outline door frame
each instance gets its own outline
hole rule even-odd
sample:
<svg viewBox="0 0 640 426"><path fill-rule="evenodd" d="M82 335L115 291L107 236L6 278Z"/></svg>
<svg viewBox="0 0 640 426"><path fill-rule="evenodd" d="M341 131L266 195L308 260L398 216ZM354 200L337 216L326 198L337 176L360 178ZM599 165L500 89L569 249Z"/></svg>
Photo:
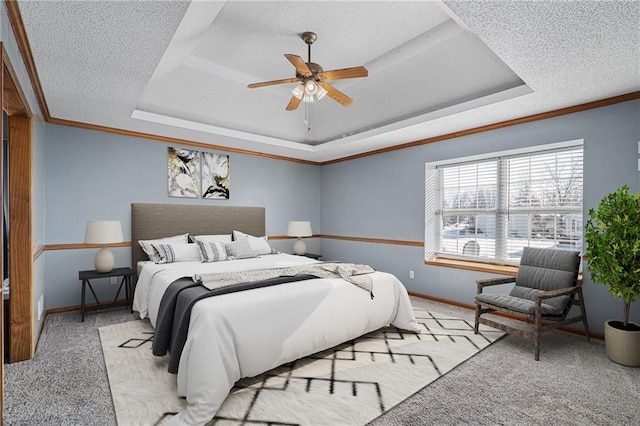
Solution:
<svg viewBox="0 0 640 426"><path fill-rule="evenodd" d="M2 60L1 78L2 82L2 106L9 117L9 267L10 287L9 312L10 310L9 361L16 362L33 358L35 350L34 309L34 289L33 276L34 270L33 223L32 211L33 201L32 191L33 181L33 149L32 114L3 43L0 45Z"/></svg>

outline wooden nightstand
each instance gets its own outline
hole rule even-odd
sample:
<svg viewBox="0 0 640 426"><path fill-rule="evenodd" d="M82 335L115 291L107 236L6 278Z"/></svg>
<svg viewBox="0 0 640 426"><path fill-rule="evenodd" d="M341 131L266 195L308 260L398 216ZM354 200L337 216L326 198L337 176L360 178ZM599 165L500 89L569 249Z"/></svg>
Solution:
<svg viewBox="0 0 640 426"><path fill-rule="evenodd" d="M132 297L132 283L131 279L133 272L131 268L126 267L124 268L114 268L111 272L105 273L100 273L94 270L79 271L79 278L82 282L81 311L81 316L82 322L84 322L85 312L100 309L118 306L130 306ZM122 277L119 287L113 302L106 304L101 304L97 297L95 292L90 282L90 279L107 278L112 277ZM86 287L88 286L97 304L89 307L85 307L86 293ZM123 286L125 290L125 302L118 302L118 298Z"/></svg>

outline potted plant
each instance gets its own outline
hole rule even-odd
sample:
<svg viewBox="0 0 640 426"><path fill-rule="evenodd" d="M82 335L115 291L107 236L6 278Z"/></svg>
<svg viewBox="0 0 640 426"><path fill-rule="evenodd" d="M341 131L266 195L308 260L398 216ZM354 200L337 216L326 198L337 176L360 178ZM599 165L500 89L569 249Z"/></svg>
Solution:
<svg viewBox="0 0 640 426"><path fill-rule="evenodd" d="M640 194L629 194L629 187L625 185L616 191L608 195L601 201L596 210L589 210L589 218L585 226L585 235L587 263L593 282L606 285L611 296L622 298L624 307L622 320L610 320L605 322L605 341L607 356L614 362L629 366L640 366L640 326L629 321L630 304L640 297Z"/></svg>

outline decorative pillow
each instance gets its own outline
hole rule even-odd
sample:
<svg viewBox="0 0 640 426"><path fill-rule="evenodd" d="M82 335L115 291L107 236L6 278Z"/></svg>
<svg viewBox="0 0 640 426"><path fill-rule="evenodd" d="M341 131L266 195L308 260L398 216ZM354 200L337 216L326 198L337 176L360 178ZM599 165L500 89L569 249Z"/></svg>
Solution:
<svg viewBox="0 0 640 426"><path fill-rule="evenodd" d="M226 243L225 247L227 255L232 259L236 259L251 258L259 256L251 247L247 238L242 238L242 239L235 241L231 243Z"/></svg>
<svg viewBox="0 0 640 426"><path fill-rule="evenodd" d="M238 231L234 230L233 235L234 241L246 239L248 240L252 250L256 251L256 255L271 254L280 253L271 247L268 243L268 236L257 237Z"/></svg>
<svg viewBox="0 0 640 426"><path fill-rule="evenodd" d="M159 259L155 263L161 264L168 263L194 261L200 261L201 259L197 244L187 244L181 243L177 244L173 243L153 243L151 245Z"/></svg>
<svg viewBox="0 0 640 426"><path fill-rule="evenodd" d="M219 235L204 235L190 236L190 238L195 244L199 241L208 242L213 241L225 243L230 242L232 242L232 235L230 234L221 234Z"/></svg>
<svg viewBox="0 0 640 426"><path fill-rule="evenodd" d="M156 254L151 244L156 243L180 243L184 244L188 243L188 234L182 234L169 237L159 239L151 240L139 240L138 242L151 261L155 262L160 259Z"/></svg>
<svg viewBox="0 0 640 426"><path fill-rule="evenodd" d="M250 236L248 236L244 239L249 243L250 248L258 255L269 254L273 253L274 251L266 240L267 239Z"/></svg>
<svg viewBox="0 0 640 426"><path fill-rule="evenodd" d="M217 241L207 241L197 240L197 244L199 249L201 259L203 263L207 263L228 260L227 252L225 247L225 243Z"/></svg>
<svg viewBox="0 0 640 426"><path fill-rule="evenodd" d="M235 241L249 237L250 235L242 232L240 231L234 230L232 232L234 242ZM264 236L260 238L263 238L264 240L268 240L268 236Z"/></svg>

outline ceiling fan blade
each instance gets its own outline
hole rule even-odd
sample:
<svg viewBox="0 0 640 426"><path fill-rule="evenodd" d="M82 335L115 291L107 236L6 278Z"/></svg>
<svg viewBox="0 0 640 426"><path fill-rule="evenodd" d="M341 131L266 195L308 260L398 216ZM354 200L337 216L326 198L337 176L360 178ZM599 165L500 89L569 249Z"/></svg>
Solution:
<svg viewBox="0 0 640 426"><path fill-rule="evenodd" d="M313 74L303 59L299 56L291 54L285 54L285 57L293 64L296 69L298 73L306 77L309 77Z"/></svg>
<svg viewBox="0 0 640 426"><path fill-rule="evenodd" d="M249 84L247 87L250 88L258 88L268 86L283 84L289 83L293 83L299 81L299 79L297 78L287 78L289 79L285 79L269 81Z"/></svg>
<svg viewBox="0 0 640 426"><path fill-rule="evenodd" d="M333 80L353 78L368 77L368 71L364 66L360 66L356 67L341 69L331 70L318 73L318 77L322 80Z"/></svg>
<svg viewBox="0 0 640 426"><path fill-rule="evenodd" d="M327 95L345 107L350 105L353 101L352 99L337 89L325 82L321 81L318 84L324 88L327 92Z"/></svg>
<svg viewBox="0 0 640 426"><path fill-rule="evenodd" d="M301 102L301 99L297 98L296 96L292 96L292 97L286 108L287 111L291 111L296 110Z"/></svg>

